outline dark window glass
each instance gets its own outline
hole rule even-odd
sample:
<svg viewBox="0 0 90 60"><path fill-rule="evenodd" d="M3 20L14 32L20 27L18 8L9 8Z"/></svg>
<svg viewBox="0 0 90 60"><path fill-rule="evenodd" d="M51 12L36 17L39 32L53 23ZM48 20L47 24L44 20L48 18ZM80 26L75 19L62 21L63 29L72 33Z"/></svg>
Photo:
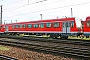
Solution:
<svg viewBox="0 0 90 60"><path fill-rule="evenodd" d="M17 28L20 26L16 25L16 29Z"/></svg>
<svg viewBox="0 0 90 60"><path fill-rule="evenodd" d="M70 27L70 22L63 22L63 27Z"/></svg>
<svg viewBox="0 0 90 60"><path fill-rule="evenodd" d="M66 25L64 21L63 24L63 28L67 26Z"/></svg>
<svg viewBox="0 0 90 60"><path fill-rule="evenodd" d="M12 28L15 28L14 24L13 26L12 24Z"/></svg>
<svg viewBox="0 0 90 60"><path fill-rule="evenodd" d="M49 28L51 27L51 23L46 23L46 27Z"/></svg>
<svg viewBox="0 0 90 60"><path fill-rule="evenodd" d="M22 25L20 25L20 28L22 28Z"/></svg>
<svg viewBox="0 0 90 60"><path fill-rule="evenodd" d="M41 23L40 26L40 28L44 28L44 23Z"/></svg>
<svg viewBox="0 0 90 60"><path fill-rule="evenodd" d="M28 28L32 28L32 24L28 24Z"/></svg>
<svg viewBox="0 0 90 60"><path fill-rule="evenodd" d="M24 28L26 28L26 24L24 24Z"/></svg>
<svg viewBox="0 0 90 60"><path fill-rule="evenodd" d="M70 27L70 22L66 22L66 26L69 27Z"/></svg>
<svg viewBox="0 0 90 60"><path fill-rule="evenodd" d="M87 27L90 27L90 21L87 21Z"/></svg>
<svg viewBox="0 0 90 60"><path fill-rule="evenodd" d="M38 24L34 24L34 28L38 28Z"/></svg>
<svg viewBox="0 0 90 60"><path fill-rule="evenodd" d="M74 21L71 21L71 27L74 27Z"/></svg>
<svg viewBox="0 0 90 60"><path fill-rule="evenodd" d="M57 27L55 28L59 27L59 22L55 22L53 27Z"/></svg>
<svg viewBox="0 0 90 60"><path fill-rule="evenodd" d="M80 22L82 23L82 28L84 28L84 22Z"/></svg>

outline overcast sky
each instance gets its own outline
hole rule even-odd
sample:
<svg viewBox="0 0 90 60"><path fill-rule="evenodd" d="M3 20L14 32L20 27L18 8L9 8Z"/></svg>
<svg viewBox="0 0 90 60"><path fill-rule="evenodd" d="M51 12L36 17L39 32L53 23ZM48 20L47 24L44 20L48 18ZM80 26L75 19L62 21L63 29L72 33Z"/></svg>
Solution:
<svg viewBox="0 0 90 60"><path fill-rule="evenodd" d="M0 5L3 5L3 22L10 23L11 23L11 19L13 23L16 22L15 20L18 20L16 21L18 22L31 21L40 20L41 18L40 14L42 14L42 19L53 19L57 18L57 16L60 18L65 17L63 16L71 17L71 7L73 11L73 17L77 17L81 19L86 20L84 19L88 16L90 16L90 6L89 8L90 4L90 0L43 0L45 1L41 0L0 0Z"/></svg>

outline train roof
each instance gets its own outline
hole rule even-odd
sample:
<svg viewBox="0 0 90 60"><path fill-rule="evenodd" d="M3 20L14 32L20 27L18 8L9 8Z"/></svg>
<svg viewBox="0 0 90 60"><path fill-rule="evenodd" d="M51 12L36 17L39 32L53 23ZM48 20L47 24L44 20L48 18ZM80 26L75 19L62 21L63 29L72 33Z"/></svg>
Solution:
<svg viewBox="0 0 90 60"><path fill-rule="evenodd" d="M23 22L11 23L10 24L17 24L30 23L37 23L44 22L48 22L61 21L66 21L71 20L75 20L75 18L73 17L71 18L64 18L52 19L43 20L33 21ZM9 25L9 24L5 24L8 25Z"/></svg>
<svg viewBox="0 0 90 60"><path fill-rule="evenodd" d="M90 20L90 16L89 16L85 18L87 19L85 20Z"/></svg>

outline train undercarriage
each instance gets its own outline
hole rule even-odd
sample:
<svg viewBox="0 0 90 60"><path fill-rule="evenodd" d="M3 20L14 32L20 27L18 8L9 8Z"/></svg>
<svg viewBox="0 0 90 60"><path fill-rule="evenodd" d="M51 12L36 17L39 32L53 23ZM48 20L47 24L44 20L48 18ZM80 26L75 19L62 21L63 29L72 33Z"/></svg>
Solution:
<svg viewBox="0 0 90 60"><path fill-rule="evenodd" d="M48 38L52 38L56 39L59 38L64 39L68 39L68 37L74 37L81 38L85 38L83 37L89 38L88 34L87 36L85 35L83 34L85 33L72 33L74 34L68 33L19 33L15 32L11 32L9 33L4 33L1 35L5 35L16 36L14 35L21 36L28 36L32 35L35 36L33 35L38 36L47 36Z"/></svg>

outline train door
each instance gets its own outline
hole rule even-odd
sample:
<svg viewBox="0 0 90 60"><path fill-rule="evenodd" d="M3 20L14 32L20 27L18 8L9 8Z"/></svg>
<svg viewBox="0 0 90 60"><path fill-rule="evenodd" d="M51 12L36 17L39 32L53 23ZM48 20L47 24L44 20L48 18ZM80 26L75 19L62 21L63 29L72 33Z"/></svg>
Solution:
<svg viewBox="0 0 90 60"><path fill-rule="evenodd" d="M70 33L70 22L63 22L63 26L62 24L63 28L62 26L62 32L65 34Z"/></svg>
<svg viewBox="0 0 90 60"><path fill-rule="evenodd" d="M8 32L8 26L5 26L5 32Z"/></svg>

